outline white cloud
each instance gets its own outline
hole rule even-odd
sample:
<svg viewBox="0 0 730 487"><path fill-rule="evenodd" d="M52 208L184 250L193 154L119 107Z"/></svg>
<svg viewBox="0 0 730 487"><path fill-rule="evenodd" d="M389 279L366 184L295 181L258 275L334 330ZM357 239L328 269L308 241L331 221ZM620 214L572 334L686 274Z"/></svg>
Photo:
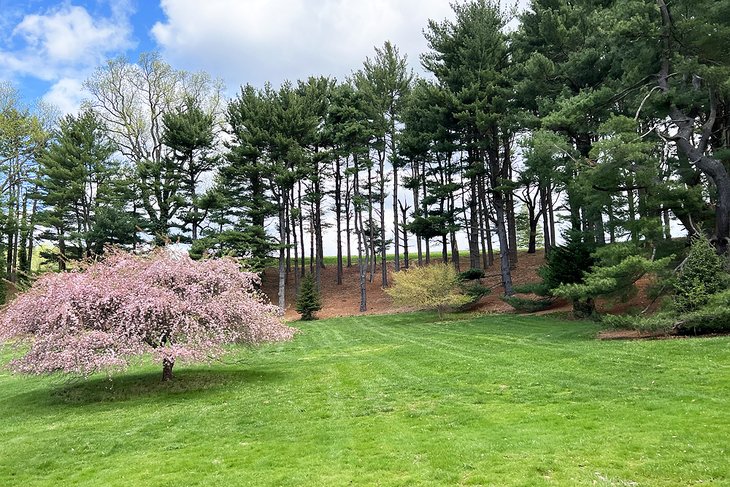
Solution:
<svg viewBox="0 0 730 487"><path fill-rule="evenodd" d="M57 108L63 113L76 113L81 105L87 94L84 88L81 80L70 78L62 78L54 84L51 88L43 97L43 101Z"/></svg>
<svg viewBox="0 0 730 487"><path fill-rule="evenodd" d="M223 77L232 85L250 82L259 85L268 80L276 85L285 79L295 80L311 75L331 75L343 78L360 67L366 56L372 56L374 46L381 46L387 39L395 43L416 68L419 64L418 55L427 48L422 33L429 18L440 19L452 16L449 2L445 0L210 0L204 3L196 0L161 0L161 6L168 19L153 26L152 33L167 60L189 69L202 69Z"/></svg>
<svg viewBox="0 0 730 487"><path fill-rule="evenodd" d="M64 2L44 12L29 13L17 18L14 27L5 26L11 33L5 40L4 46L0 46L0 78L7 80L28 77L39 79L54 84L43 99L65 111L76 111L80 102L82 80L97 66L107 58L134 46L132 38L132 27L129 21L131 10L129 0L111 0L110 13L107 17L92 16L87 9Z"/></svg>
<svg viewBox="0 0 730 487"><path fill-rule="evenodd" d="M130 38L131 30L126 14L116 8L110 18L93 18L85 8L65 4L44 14L29 14L13 29L12 38L22 46L15 50L0 50L0 68L15 75L29 75L46 80L57 79L76 70L90 67L102 62L109 53L116 52L132 46Z"/></svg>

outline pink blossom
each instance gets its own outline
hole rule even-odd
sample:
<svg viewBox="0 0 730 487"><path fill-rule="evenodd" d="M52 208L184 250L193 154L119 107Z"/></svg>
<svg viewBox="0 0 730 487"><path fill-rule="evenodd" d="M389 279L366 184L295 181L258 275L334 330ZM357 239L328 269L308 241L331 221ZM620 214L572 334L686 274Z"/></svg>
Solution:
<svg viewBox="0 0 730 487"><path fill-rule="evenodd" d="M291 339L296 330L283 324L279 312L257 288L261 282L256 274L241 271L235 260L225 259L194 261L186 255L175 255L168 251L160 250L142 257L119 251L111 252L102 262L90 263L73 272L43 275L32 287L9 304L0 316L0 341L24 345L30 341L30 347L26 354L10 363L11 368L19 372L37 374L59 371L87 375L103 369L118 369L126 367L130 358L150 353L160 360L191 362L211 360L223 352L223 346L232 343L257 344Z"/></svg>

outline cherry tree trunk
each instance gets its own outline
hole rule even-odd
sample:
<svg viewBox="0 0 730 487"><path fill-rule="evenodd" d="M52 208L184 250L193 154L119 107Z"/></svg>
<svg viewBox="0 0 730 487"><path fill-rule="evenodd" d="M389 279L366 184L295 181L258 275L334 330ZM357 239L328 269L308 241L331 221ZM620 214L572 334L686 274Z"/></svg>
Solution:
<svg viewBox="0 0 730 487"><path fill-rule="evenodd" d="M173 379L173 372L172 374L174 363L175 363L174 359L165 358L163 361L163 366L162 381L164 382L169 381Z"/></svg>

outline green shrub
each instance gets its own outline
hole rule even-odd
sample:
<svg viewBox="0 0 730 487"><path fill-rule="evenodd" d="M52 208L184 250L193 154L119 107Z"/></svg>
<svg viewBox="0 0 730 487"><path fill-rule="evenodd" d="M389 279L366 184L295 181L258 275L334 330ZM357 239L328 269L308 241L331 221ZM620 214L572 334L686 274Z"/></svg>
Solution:
<svg viewBox="0 0 730 487"><path fill-rule="evenodd" d="M513 307L516 311L524 313L532 313L548 309L553 303L553 299L547 298L532 299L515 296L503 296L501 299L508 304Z"/></svg>
<svg viewBox="0 0 730 487"><path fill-rule="evenodd" d="M602 246L596 249L591 256L594 258L594 266L607 267L618 265L630 257L639 256L649 257L649 253L634 242L621 242Z"/></svg>
<svg viewBox="0 0 730 487"><path fill-rule="evenodd" d="M415 267L393 274L393 286L384 291L392 298L395 305L423 309L435 309L441 317L447 308L458 307L472 302L472 298L464 294L461 287L461 282L458 275L452 266L445 264L437 264L421 267Z"/></svg>
<svg viewBox="0 0 730 487"><path fill-rule="evenodd" d="M727 285L728 275L725 269L726 259L718 255L708 239L703 236L699 236L694 239L688 256L681 269L674 285L675 293L674 307L677 311L684 312L696 310L706 305L712 295L724 289Z"/></svg>
<svg viewBox="0 0 730 487"><path fill-rule="evenodd" d="M730 333L730 289L710 297L706 305L694 311L679 314L673 311L663 312L650 316L629 316L605 315L602 320L608 327L622 329L632 329L644 332L657 332L682 335L694 335L718 333Z"/></svg>
<svg viewBox="0 0 730 487"><path fill-rule="evenodd" d="M656 251L655 258L658 259L673 256L678 256L679 260L674 264L677 266L687 253L687 239L679 239L677 240L658 240L655 244Z"/></svg>
<svg viewBox="0 0 730 487"><path fill-rule="evenodd" d="M316 286L316 284L312 275L308 274L302 280L296 302L296 310L301 316L301 321L307 321L315 319L314 313L322 308L321 296Z"/></svg>
<svg viewBox="0 0 730 487"><path fill-rule="evenodd" d="M486 276L483 270L475 268L471 268L459 274L460 279L465 281L485 278Z"/></svg>
<svg viewBox="0 0 730 487"><path fill-rule="evenodd" d="M550 290L544 282L533 282L520 285L513 286L514 292L520 294L534 294L538 296L546 297L550 296Z"/></svg>
<svg viewBox="0 0 730 487"><path fill-rule="evenodd" d="M482 297L489 295L491 292L491 288L488 287L479 283L471 283L469 284L462 285L462 290L463 294L470 297L473 302L479 301Z"/></svg>
<svg viewBox="0 0 730 487"><path fill-rule="evenodd" d="M604 315L601 320L603 324L607 325L609 328L620 329L629 329L644 332L663 333L667 334L672 332L674 322L669 314L658 314L651 316L612 315Z"/></svg>
<svg viewBox="0 0 730 487"><path fill-rule="evenodd" d="M719 333L730 333L730 307L726 306L718 307L707 306L700 309L681 316L674 324L672 328L677 334L684 335L695 335Z"/></svg>
<svg viewBox="0 0 730 487"><path fill-rule="evenodd" d="M590 316L593 312L595 298L602 296L618 299L625 301L636 294L637 290L635 282L648 273L656 274L664 272L667 268L670 258L658 260L651 260L639 255L630 255L616 264L604 267L599 265L595 266L590 272L585 274L584 282L580 283L564 284L553 290L553 295L572 300L574 307L574 314L578 317ZM614 263L613 259L605 262Z"/></svg>

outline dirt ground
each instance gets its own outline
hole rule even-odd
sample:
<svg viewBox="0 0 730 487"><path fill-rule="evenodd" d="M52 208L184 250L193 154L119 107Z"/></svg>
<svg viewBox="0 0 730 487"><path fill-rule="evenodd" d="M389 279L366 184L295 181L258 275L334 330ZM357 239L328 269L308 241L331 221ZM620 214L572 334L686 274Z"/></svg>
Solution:
<svg viewBox="0 0 730 487"><path fill-rule="evenodd" d="M350 316L362 314L385 314L408 310L401 308L395 308L390 297L384 292L381 285L380 266L377 267L373 282L367 283L367 312L360 313L359 275L357 265L344 269L343 285L336 285L336 265L328 265L322 272L322 287L323 309L316 314L320 318ZM515 313L514 309L499 298L502 294L498 262L486 271L487 278L482 279L482 283L492 289L492 293L479 301L471 310L486 313ZM520 252L517 265L512 271L513 284L518 285L539 281L538 270L545 262L543 253L531 254ZM646 290L651 281L645 278L638 282L639 294L627 302L620 303L603 300L597 302L598 312L623 313L632 310L642 310L651 304L651 300L646 297ZM275 304L278 300L278 274L276 269L267 269L263 278L263 290ZM299 316L294 309L296 291L293 272L287 281L285 319L296 320ZM540 315L561 312L571 312L572 306L568 303L558 299L551 308L533 314ZM468 259L462 259L461 269L466 270L469 266ZM389 263L389 273L393 272L392 263Z"/></svg>
<svg viewBox="0 0 730 487"><path fill-rule="evenodd" d="M336 265L328 265L322 272L322 287L323 309L317 313L318 317L325 318L358 315L360 302L359 275L357 265L344 269L342 286L336 284ZM473 308L478 311L503 313L514 311L511 307L499 299L502 294L498 263L486 271L487 276L481 282L492 289L492 293L484 298ZM383 291L381 283L381 268L378 266L372 283L367 283L367 314L385 314L406 310L393 307L391 298ZM519 253L517 266L512 272L514 285L538 281L537 269L545 262L543 252L535 254ZM278 274L276 269L267 269L263 278L263 290L275 304L278 300ZM293 274L290 274L287 282L285 319L294 321L299 316L294 309L295 296L296 292ZM462 259L461 270L469 269L468 259ZM389 265L389 273L393 272L392 261Z"/></svg>

